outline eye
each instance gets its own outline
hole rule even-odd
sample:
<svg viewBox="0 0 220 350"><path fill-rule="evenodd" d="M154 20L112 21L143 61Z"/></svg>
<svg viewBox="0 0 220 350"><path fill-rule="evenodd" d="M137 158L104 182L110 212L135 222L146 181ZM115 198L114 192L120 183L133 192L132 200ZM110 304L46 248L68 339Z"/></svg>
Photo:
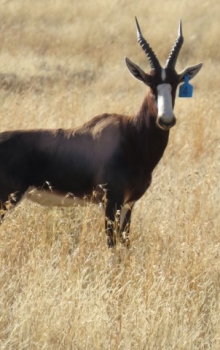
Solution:
<svg viewBox="0 0 220 350"><path fill-rule="evenodd" d="M151 89L154 96L157 96L157 88L156 90L155 86L151 86Z"/></svg>

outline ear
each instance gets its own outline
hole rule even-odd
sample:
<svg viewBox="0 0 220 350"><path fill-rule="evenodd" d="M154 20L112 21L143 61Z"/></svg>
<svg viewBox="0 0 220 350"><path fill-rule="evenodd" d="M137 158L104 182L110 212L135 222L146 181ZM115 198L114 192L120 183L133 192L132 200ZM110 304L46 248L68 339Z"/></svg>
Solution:
<svg viewBox="0 0 220 350"><path fill-rule="evenodd" d="M138 65L134 63L129 59L126 56L125 58L125 62L131 74L137 79L143 82L147 85L149 85L152 80L151 76L145 73Z"/></svg>
<svg viewBox="0 0 220 350"><path fill-rule="evenodd" d="M202 63L199 63L199 64L192 66L188 67L184 70L178 75L179 79L179 83L184 81L185 74L186 75L190 76L189 77L189 81L190 80L198 73L202 66Z"/></svg>

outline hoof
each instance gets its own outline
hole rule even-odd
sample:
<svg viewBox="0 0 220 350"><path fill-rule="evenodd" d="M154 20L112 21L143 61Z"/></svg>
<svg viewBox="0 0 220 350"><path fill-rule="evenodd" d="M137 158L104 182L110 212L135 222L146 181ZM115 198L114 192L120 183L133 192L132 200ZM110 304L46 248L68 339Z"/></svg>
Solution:
<svg viewBox="0 0 220 350"><path fill-rule="evenodd" d="M122 237L120 241L120 242L125 248L129 249L130 247L130 239L128 237L124 238Z"/></svg>
<svg viewBox="0 0 220 350"><path fill-rule="evenodd" d="M114 242L114 240L110 237L108 237L107 240L107 245L109 249L112 248L114 248L116 244L116 242Z"/></svg>

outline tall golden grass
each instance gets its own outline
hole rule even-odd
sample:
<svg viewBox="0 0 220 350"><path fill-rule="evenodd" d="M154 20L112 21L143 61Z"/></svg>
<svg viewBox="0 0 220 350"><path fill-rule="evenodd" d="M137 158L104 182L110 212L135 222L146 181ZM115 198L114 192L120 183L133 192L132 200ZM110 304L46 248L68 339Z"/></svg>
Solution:
<svg viewBox="0 0 220 350"><path fill-rule="evenodd" d="M220 6L218 0L203 1L198 0L136 1L123 1L29 0L4 1L0 2L0 131L19 128L58 127L74 127L103 112L136 113L146 92L144 86L130 77L123 60L126 55L148 71L149 65L136 40L134 16L138 17L144 34L163 64L176 38L179 19L182 18L185 41L177 65L178 70L202 61L205 65L193 82L195 90L193 99L176 99L175 110L178 122L171 132L169 145L162 160L155 171L151 187L137 204L133 213L131 235L132 247L128 254L121 250L113 257L106 247L103 213L93 206L71 209L44 208L25 201L8 216L0 228L0 350L19 349L75 349L118 349L123 350L144 349L219 350L220 346L220 146L219 94L220 88L219 70L220 66L219 31ZM121 264L117 264L118 254L123 255Z"/></svg>

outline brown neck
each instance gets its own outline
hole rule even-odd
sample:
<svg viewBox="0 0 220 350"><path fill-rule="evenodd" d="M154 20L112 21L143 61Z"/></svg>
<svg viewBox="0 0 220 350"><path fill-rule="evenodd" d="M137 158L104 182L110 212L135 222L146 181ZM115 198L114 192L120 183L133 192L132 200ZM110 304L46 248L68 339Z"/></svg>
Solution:
<svg viewBox="0 0 220 350"><path fill-rule="evenodd" d="M157 112L157 108L155 98L151 91L149 91L146 96L138 112L134 117L134 120L137 126L140 127L144 124L148 127L149 127L152 122L156 123Z"/></svg>

